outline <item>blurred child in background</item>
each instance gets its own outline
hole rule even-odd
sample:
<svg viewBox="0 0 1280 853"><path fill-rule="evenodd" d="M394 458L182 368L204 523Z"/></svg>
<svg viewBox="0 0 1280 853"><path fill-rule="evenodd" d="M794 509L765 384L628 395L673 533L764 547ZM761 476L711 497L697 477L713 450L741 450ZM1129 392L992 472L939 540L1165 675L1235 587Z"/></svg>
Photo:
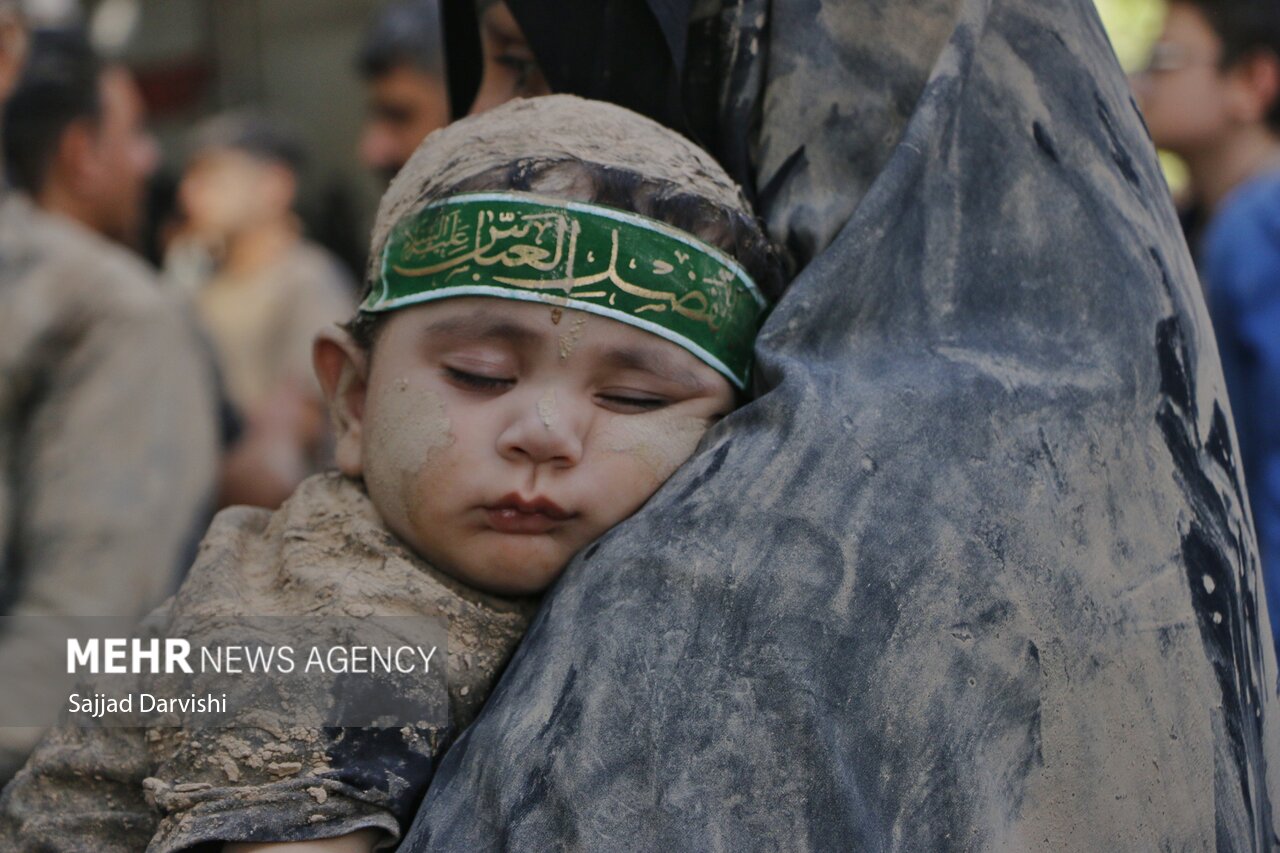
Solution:
<svg viewBox="0 0 1280 853"><path fill-rule="evenodd" d="M190 290L215 349L228 396L245 426L225 465L222 502L276 507L302 479L329 464L321 395L310 368L312 340L317 331L350 315L354 302L354 283L329 252L305 238L293 210L303 156L299 144L276 123L253 114L227 114L213 118L196 130L191 157L178 190L182 223L166 254L165 275L175 286Z"/></svg>

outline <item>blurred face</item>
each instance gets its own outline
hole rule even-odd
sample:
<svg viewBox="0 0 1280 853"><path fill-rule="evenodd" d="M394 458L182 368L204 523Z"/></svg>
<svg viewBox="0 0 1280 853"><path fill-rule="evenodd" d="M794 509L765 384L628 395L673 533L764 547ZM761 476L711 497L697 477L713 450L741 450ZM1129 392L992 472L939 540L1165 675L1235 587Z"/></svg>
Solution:
<svg viewBox="0 0 1280 853"><path fill-rule="evenodd" d="M552 92L519 26L505 3L498 2L490 5L483 11L480 22L481 42L484 65L480 88L469 112L477 114L516 98L541 96Z"/></svg>
<svg viewBox="0 0 1280 853"><path fill-rule="evenodd" d="M364 164L390 180L408 160L422 140L432 131L447 124L450 117L447 91L442 77L419 70L409 65L400 65L368 82L368 113L359 146L360 157Z"/></svg>
<svg viewBox="0 0 1280 853"><path fill-rule="evenodd" d="M130 245L136 243L142 218L146 182L158 164L158 149L154 140L146 130L144 106L138 90L129 73L121 69L110 69L103 73L100 84L101 118L87 145L79 173L81 177L79 192L92 220L89 224L104 235Z"/></svg>
<svg viewBox="0 0 1280 853"><path fill-rule="evenodd" d="M734 391L722 376L673 343L613 320L538 304L475 296L397 310L381 331L369 364L353 368L364 379L343 384L326 364L323 341L317 346L317 370L327 391L333 388L354 429L340 428L338 462L345 473L363 476L372 501L390 528L433 565L478 588L509 594L537 592L551 583L576 552L631 514L689 457L709 425L732 409Z"/></svg>
<svg viewBox="0 0 1280 853"><path fill-rule="evenodd" d="M293 176L288 167L260 159L240 150L215 148L203 151L195 156L183 176L179 189L179 199L189 227L196 234L208 240L223 240L275 218L289 214L296 188Z"/></svg>
<svg viewBox="0 0 1280 853"><path fill-rule="evenodd" d="M0 0L0 105L6 100L16 84L25 58L27 47L27 34L16 3L11 0Z"/></svg>
<svg viewBox="0 0 1280 853"><path fill-rule="evenodd" d="M1232 125L1230 81L1230 72L1219 68L1222 49L1221 41L1199 11L1189 4L1175 2L1170 5L1161 38L1154 48L1148 68L1134 80L1134 88L1154 142L1158 146L1185 156L1216 144Z"/></svg>

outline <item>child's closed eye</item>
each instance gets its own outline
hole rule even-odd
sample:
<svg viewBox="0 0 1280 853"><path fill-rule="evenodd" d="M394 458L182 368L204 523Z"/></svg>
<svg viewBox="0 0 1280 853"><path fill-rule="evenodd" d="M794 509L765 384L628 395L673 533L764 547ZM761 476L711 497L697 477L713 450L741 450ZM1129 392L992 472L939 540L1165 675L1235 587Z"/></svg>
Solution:
<svg viewBox="0 0 1280 853"><path fill-rule="evenodd" d="M622 413L638 413L658 410L670 405L671 401L667 398L637 393L614 392L597 394L597 400L603 404L608 409Z"/></svg>
<svg viewBox="0 0 1280 853"><path fill-rule="evenodd" d="M515 380L510 378L490 376L461 370L446 365L443 369L447 378L456 385L468 390L483 391L490 392L507 390L515 385Z"/></svg>

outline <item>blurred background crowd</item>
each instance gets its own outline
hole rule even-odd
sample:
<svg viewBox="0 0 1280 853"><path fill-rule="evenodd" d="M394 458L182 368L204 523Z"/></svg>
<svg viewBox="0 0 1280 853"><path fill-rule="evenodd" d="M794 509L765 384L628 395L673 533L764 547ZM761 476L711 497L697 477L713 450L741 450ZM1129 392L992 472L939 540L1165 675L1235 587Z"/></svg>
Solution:
<svg viewBox="0 0 1280 853"><path fill-rule="evenodd" d="M502 3L461 4L472 84L462 108L452 108L445 84L441 11L435 0L99 0L0 0L0 94L5 181L0 186L0 597L0 769L0 782L9 778L66 698L55 673L68 636L122 636L177 586L214 511L232 504L277 507L304 477L330 467L329 423L311 367L311 341L318 328L353 318L370 226L380 193L425 136L473 103L481 106L548 91L509 10Z"/></svg>
<svg viewBox="0 0 1280 853"><path fill-rule="evenodd" d="M218 371L223 459L218 503L277 506L303 477L326 467L325 418L310 367L310 342L316 328L351 318L373 215L380 193L424 137L451 117L444 73L441 12L436 2L199 0L24 0L18 4L30 34L24 69L4 111L4 155L8 184L47 211L56 212L142 257L160 276L160 286L189 299ZM494 63L478 100L496 103L518 95L540 93L535 66L509 12L499 4L483 4L481 40Z"/></svg>
<svg viewBox="0 0 1280 853"><path fill-rule="evenodd" d="M368 232L380 193L424 136L466 109L446 85L444 30L436 0L0 0L0 91L8 91L2 127L6 212L0 219L0 350L6 484L1 493L0 661L24 638L67 628L57 613L82 585L95 609L110 609L112 591L84 580L87 566L112 578L121 619L130 624L173 584L211 511L231 503L277 506L302 478L327 466L327 422L310 368L310 339L319 326L351 318L366 259ZM1273 620L1280 615L1280 1L1261 0L1097 0L1100 11L1165 164L1218 335L1268 580ZM169 372L118 371L104 380L128 406L116 422L94 409L75 433L83 409L71 401L84 375L53 370L59 358L109 365L111 346L142 345L118 324L109 343L85 356L54 317L73 312L81 325L125 310L102 302L104 292L121 292L120 304L143 305L139 289L157 291L183 315L207 372L180 370L178 348L150 352ZM115 429L150 449L117 460L146 471L147 486L114 487L109 497L157 495L174 533L151 554L130 550L117 569L106 552L113 537L86 496L95 487L63 474L78 449L95 455L96 470L111 465L122 440ZM511 11L503 2L480 0L475 9L483 73L468 99L472 111L549 89ZM139 407L179 405L183 396L164 391L164 380L207 387L207 398L180 419L148 418ZM209 474L183 508L166 472L207 456ZM92 298L47 285L92 268L104 276ZM71 541L78 515L95 519L81 550L39 544ZM0 767L0 781L31 739L16 737ZM50 459L30 450L37 424ZM159 582L130 580L165 563ZM152 515L141 496L127 513ZM148 438L147 423L166 423Z"/></svg>

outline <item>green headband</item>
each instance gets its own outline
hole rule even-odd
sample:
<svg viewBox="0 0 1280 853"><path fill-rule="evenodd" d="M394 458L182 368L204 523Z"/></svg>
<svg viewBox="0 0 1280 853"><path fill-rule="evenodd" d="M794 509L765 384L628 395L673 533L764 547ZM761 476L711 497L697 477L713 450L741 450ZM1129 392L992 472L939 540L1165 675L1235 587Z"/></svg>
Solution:
<svg viewBox="0 0 1280 853"><path fill-rule="evenodd" d="M386 242L379 281L359 309L364 312L379 312L456 296L488 296L545 303L605 316L658 335L684 348L728 378L738 389L746 388L755 336L769 306L749 276L728 256L683 231L639 215L601 206L512 193L477 193L452 196L399 221Z"/></svg>

